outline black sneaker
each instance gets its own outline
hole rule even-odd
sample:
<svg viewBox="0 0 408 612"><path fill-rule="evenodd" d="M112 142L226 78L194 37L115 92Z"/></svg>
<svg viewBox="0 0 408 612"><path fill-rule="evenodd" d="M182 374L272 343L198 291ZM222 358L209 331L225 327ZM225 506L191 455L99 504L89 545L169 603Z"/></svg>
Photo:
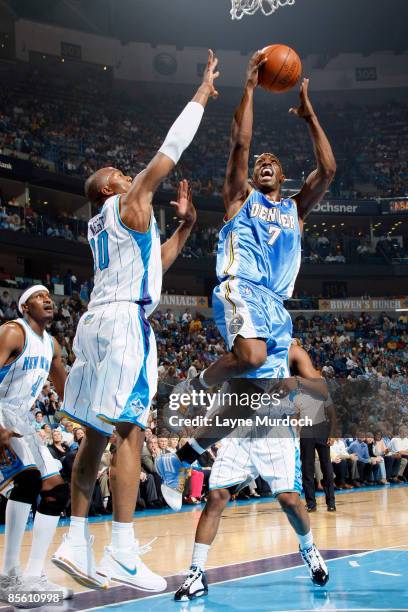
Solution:
<svg viewBox="0 0 408 612"><path fill-rule="evenodd" d="M327 583L329 578L329 574L328 569L320 553L314 544L310 548L303 550L299 548L302 557L305 564L309 569L311 579L314 584L319 586L323 586Z"/></svg>
<svg viewBox="0 0 408 612"><path fill-rule="evenodd" d="M208 594L208 580L205 572L198 567L194 566L191 566L187 576L181 587L177 590L174 596L175 601L188 601Z"/></svg>

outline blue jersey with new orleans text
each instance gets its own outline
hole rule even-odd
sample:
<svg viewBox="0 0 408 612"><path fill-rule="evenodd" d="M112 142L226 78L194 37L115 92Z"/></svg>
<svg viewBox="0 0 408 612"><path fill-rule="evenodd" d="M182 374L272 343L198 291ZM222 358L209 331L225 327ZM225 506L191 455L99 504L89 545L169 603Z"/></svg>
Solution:
<svg viewBox="0 0 408 612"><path fill-rule="evenodd" d="M301 260L301 238L296 203L289 198L276 202L271 201L259 191L253 190L235 216L230 219L220 231L217 255L217 276L220 282L232 277L243 279L259 285L272 291L285 300L292 295Z"/></svg>

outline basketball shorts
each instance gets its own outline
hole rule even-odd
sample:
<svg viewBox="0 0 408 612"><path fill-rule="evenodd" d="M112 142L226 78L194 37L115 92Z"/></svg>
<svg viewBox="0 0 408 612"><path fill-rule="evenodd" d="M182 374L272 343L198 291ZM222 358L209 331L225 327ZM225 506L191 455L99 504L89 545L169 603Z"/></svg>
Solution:
<svg viewBox="0 0 408 612"><path fill-rule="evenodd" d="M117 423L123 422L135 424L144 429L147 424L150 406L157 389L157 352L154 334L141 306L128 302L118 302L99 306L85 313L79 321L73 347L76 359L66 382L62 412L71 419L83 425L90 427L109 437Z"/></svg>
<svg viewBox="0 0 408 612"><path fill-rule="evenodd" d="M235 278L223 282L214 289L213 296L213 308L215 322L229 349L232 349L235 339L238 335L247 338L257 338L266 340L267 352L267 359L263 365L241 376L248 378L261 378L268 379L290 377L288 355L292 337L292 321L280 298L268 290L244 280Z"/></svg>
<svg viewBox="0 0 408 612"><path fill-rule="evenodd" d="M298 439L292 434L286 437L246 438L236 438L228 437L223 439L211 471L209 484L210 490L222 488L236 487L260 476L267 482L274 496L284 492L296 492L300 494L302 490L302 478L299 445Z"/></svg>
<svg viewBox="0 0 408 612"><path fill-rule="evenodd" d="M42 479L46 479L59 473L62 467L61 463L53 457L45 444L43 444L37 433L33 429L33 433L25 434L20 438L11 438L10 445L16 456L14 459L9 453L9 463L4 462L0 462L0 490L4 489L19 473L28 469L37 469L40 473Z"/></svg>

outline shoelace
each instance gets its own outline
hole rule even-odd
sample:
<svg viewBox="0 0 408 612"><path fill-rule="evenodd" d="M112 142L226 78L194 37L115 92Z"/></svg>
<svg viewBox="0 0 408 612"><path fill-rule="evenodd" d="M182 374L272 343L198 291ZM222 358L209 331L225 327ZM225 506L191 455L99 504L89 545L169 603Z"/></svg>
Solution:
<svg viewBox="0 0 408 612"><path fill-rule="evenodd" d="M186 589L190 587L195 578L197 578L198 573L200 572L199 568L194 568L193 571L190 567L190 569L183 573L187 575L187 576L181 588Z"/></svg>
<svg viewBox="0 0 408 612"><path fill-rule="evenodd" d="M137 552L139 556L142 556L153 549L151 545L157 540L157 537L154 537L152 540L142 546L137 545Z"/></svg>
<svg viewBox="0 0 408 612"><path fill-rule="evenodd" d="M312 570L320 569L321 567L320 559L319 558L316 550L314 546L304 552L305 557Z"/></svg>

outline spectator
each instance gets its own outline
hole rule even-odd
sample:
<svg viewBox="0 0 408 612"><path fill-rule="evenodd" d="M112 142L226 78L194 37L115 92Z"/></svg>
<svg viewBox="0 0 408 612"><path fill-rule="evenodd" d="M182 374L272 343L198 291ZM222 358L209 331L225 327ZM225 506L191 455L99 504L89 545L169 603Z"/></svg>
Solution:
<svg viewBox="0 0 408 612"><path fill-rule="evenodd" d="M38 430L42 429L42 428L44 424L44 416L42 412L41 411L37 411L35 414L35 421L34 425L36 430L38 431Z"/></svg>
<svg viewBox="0 0 408 612"><path fill-rule="evenodd" d="M349 454L356 454L358 458L357 460L357 464L359 476L359 482L364 485L368 485L374 477L374 481L380 481L380 473L377 461L373 461L369 454L368 447L365 440L365 435L361 431L357 433L357 439L350 444L348 450Z"/></svg>
<svg viewBox="0 0 408 612"><path fill-rule="evenodd" d="M407 468L408 462L408 427L402 426L399 430L399 436L392 438L390 446L391 451L398 454L401 458L401 463L397 479L404 483L408 477L408 472Z"/></svg>
<svg viewBox="0 0 408 612"><path fill-rule="evenodd" d="M58 459L61 462L69 450L69 446L63 441L62 437L62 433L60 429L54 429L52 432L52 443L49 447L49 449L54 458Z"/></svg>
<svg viewBox="0 0 408 612"><path fill-rule="evenodd" d="M346 481L356 482L356 471L355 471L357 456L349 453L347 450L345 443L341 438L334 438L333 443L330 447L330 456L333 467L333 470L335 474L335 481L338 489L350 489L354 487Z"/></svg>

